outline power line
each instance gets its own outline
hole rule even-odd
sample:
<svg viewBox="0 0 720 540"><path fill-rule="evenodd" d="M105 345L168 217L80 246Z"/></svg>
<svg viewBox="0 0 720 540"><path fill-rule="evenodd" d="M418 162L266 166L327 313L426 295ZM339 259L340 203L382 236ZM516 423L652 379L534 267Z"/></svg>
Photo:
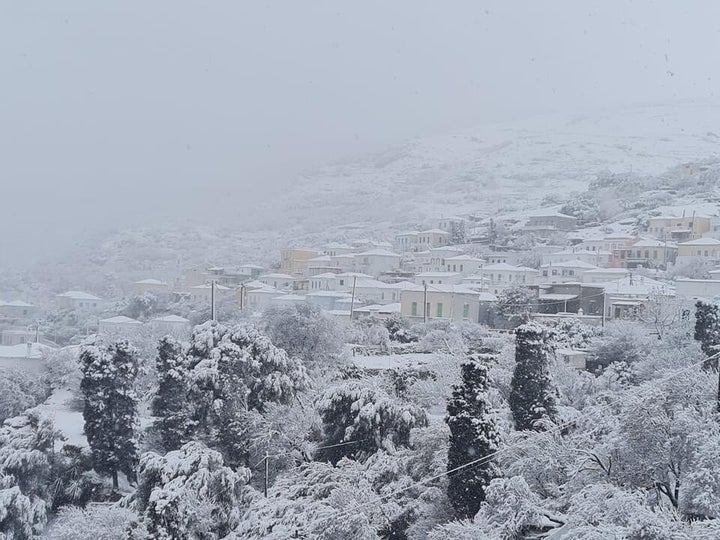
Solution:
<svg viewBox="0 0 720 540"><path fill-rule="evenodd" d="M506 446L496 451L466 463L454 468L418 481L405 487L384 495L378 496L375 500L353 507L353 512L365 507L383 502L387 498L394 497L409 490L426 484L442 477L456 472L488 461L499 455L519 446L524 445L538 437L562 430L578 421L583 416L582 412L579 416L541 432L534 432L525 439L514 444ZM646 382L644 386L635 388L632 394L638 394L647 390L657 391L656 384L671 379L713 358L709 357L678 370L658 379ZM606 410L624 401L628 401L632 398L636 399L640 396L626 394L619 399L611 401L601 406L593 408L586 416ZM345 517L342 512L334 519L341 519ZM589 434L600 429L596 427L586 433ZM720 356L718 352L714 357Z"/></svg>

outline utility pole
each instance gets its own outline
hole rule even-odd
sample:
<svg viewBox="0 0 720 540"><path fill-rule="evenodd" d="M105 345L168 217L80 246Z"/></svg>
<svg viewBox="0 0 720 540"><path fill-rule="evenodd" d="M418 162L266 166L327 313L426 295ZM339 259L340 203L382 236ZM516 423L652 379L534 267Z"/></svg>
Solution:
<svg viewBox="0 0 720 540"><path fill-rule="evenodd" d="M211 320L214 321L216 320L215 301L215 280L211 280L211 285L210 283L211 289Z"/></svg>
<svg viewBox="0 0 720 540"><path fill-rule="evenodd" d="M424 293L423 298L423 322L426 323L427 321L428 312L427 305L427 284L425 280L423 280Z"/></svg>
<svg viewBox="0 0 720 540"><path fill-rule="evenodd" d="M266 451L265 455L264 464L264 493L266 499L268 496L268 490L269 468L269 455L267 451Z"/></svg>
<svg viewBox="0 0 720 540"><path fill-rule="evenodd" d="M353 320L353 316L355 297L355 290L356 286L357 276L353 276L353 283L351 297L350 316L350 320Z"/></svg>

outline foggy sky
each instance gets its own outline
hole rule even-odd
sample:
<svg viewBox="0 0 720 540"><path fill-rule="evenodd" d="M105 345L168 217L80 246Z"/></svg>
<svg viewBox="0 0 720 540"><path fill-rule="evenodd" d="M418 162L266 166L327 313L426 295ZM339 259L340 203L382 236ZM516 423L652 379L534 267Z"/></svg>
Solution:
<svg viewBox="0 0 720 540"><path fill-rule="evenodd" d="M720 81L720 66L715 57L720 47L720 4L714 1L557 2L417 1L231 1L193 2L182 0L128 2L0 0L0 264L69 243L86 231L116 226L229 216L316 163L379 149L402 140L482 123L550 112L571 113L618 105L713 96Z"/></svg>

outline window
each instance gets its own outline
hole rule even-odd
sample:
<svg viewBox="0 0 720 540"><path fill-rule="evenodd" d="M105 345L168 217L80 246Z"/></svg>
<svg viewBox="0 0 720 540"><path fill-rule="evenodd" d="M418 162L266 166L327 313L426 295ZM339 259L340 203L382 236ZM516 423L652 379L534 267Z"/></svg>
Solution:
<svg viewBox="0 0 720 540"><path fill-rule="evenodd" d="M460 268L460 272L463 272L463 266L461 263Z"/></svg>
<svg viewBox="0 0 720 540"><path fill-rule="evenodd" d="M430 315L430 306L431 306L430 302L427 302L425 306L425 315L428 316Z"/></svg>
<svg viewBox="0 0 720 540"><path fill-rule="evenodd" d="M707 257L708 255L708 250L705 250L704 255L705 256Z"/></svg>
<svg viewBox="0 0 720 540"><path fill-rule="evenodd" d="M575 275L574 274L574 269L573 271L572 269L568 271L568 275L571 276Z"/></svg>
<svg viewBox="0 0 720 540"><path fill-rule="evenodd" d="M542 274L545 278L546 277L548 276L548 272L547 270L543 270Z"/></svg>
<svg viewBox="0 0 720 540"><path fill-rule="evenodd" d="M342 278L339 282L340 286L344 286L344 281Z"/></svg>
<svg viewBox="0 0 720 540"><path fill-rule="evenodd" d="M418 303L416 302L412 302L411 307L411 316L417 316L418 309Z"/></svg>
<svg viewBox="0 0 720 540"><path fill-rule="evenodd" d="M470 307L468 303L464 303L463 306L463 318L465 319L469 318L469 309Z"/></svg>
<svg viewBox="0 0 720 540"><path fill-rule="evenodd" d="M438 302L436 306L436 316L438 317L442 317L443 315L443 304L439 302Z"/></svg>

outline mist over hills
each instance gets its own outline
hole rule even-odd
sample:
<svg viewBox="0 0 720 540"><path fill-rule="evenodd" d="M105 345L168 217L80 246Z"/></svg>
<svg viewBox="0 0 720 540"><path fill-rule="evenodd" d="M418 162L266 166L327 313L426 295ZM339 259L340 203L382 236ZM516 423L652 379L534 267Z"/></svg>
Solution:
<svg viewBox="0 0 720 540"><path fill-rule="evenodd" d="M75 239L72 245L32 266L32 274L51 286L101 287L109 274L126 277L167 276L177 273L179 268L216 264L260 263L266 265L276 261L280 247L362 237L389 239L401 229L432 224L441 215L470 214L483 217L537 208L549 194L561 199L582 190L602 172L657 176L685 162L720 160L720 105L710 100L675 103L632 107L589 115L536 117L521 121L491 124L443 135L411 140L379 153L351 158L322 166L291 179L285 188L251 203L225 197L222 205L236 209L227 215L217 214L209 221L200 216L168 219L165 224L126 228L119 224ZM0 267L28 270L22 261L0 261Z"/></svg>

